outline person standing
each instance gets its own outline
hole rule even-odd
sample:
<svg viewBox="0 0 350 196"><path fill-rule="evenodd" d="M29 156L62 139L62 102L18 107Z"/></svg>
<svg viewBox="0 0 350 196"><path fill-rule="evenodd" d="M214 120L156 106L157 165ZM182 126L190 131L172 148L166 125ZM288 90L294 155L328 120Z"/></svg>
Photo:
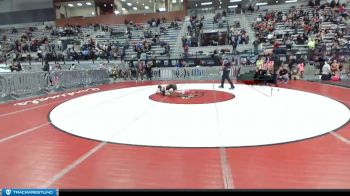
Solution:
<svg viewBox="0 0 350 196"><path fill-rule="evenodd" d="M231 90L235 88L235 87L229 76L230 70L229 71L230 66L230 62L225 58L222 63L222 70L223 72L221 82L221 86L220 84L219 88L224 88L224 83L226 79L230 84L231 86L230 88Z"/></svg>
<svg viewBox="0 0 350 196"><path fill-rule="evenodd" d="M298 65L297 64L300 75L300 78L303 78L304 77L304 73L305 65L303 61L301 60L299 64Z"/></svg>
<svg viewBox="0 0 350 196"><path fill-rule="evenodd" d="M237 43L234 39L231 43L232 47L232 54L237 55L237 49L236 51L237 47Z"/></svg>
<svg viewBox="0 0 350 196"><path fill-rule="evenodd" d="M147 62L145 69L146 75L148 80L152 80L152 61L148 61L150 62Z"/></svg>
<svg viewBox="0 0 350 196"><path fill-rule="evenodd" d="M325 61L325 63L322 68L322 71L321 80L331 80L332 75L331 72L331 67L327 61Z"/></svg>
<svg viewBox="0 0 350 196"><path fill-rule="evenodd" d="M143 78L143 77L145 69L144 61L138 60L137 67L137 80L141 80L142 82Z"/></svg>
<svg viewBox="0 0 350 196"><path fill-rule="evenodd" d="M260 41L256 40L253 42L254 50L254 54L257 55L258 55L259 51L258 53L259 42Z"/></svg>

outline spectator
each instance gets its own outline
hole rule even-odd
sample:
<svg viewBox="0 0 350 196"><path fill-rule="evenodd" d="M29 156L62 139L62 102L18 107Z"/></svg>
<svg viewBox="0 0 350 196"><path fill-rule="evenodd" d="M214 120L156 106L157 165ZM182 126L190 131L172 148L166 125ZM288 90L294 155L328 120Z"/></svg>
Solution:
<svg viewBox="0 0 350 196"><path fill-rule="evenodd" d="M289 79L289 72L285 67L284 65L281 65L278 70L277 73L277 80L282 81L286 84L288 83Z"/></svg>
<svg viewBox="0 0 350 196"><path fill-rule="evenodd" d="M186 43L183 48L184 48L184 55L187 56L188 56L189 48L188 44Z"/></svg>
<svg viewBox="0 0 350 196"><path fill-rule="evenodd" d="M258 55L258 50L259 44L258 40L256 40L253 42L254 50L254 54L257 55Z"/></svg>
<svg viewBox="0 0 350 196"><path fill-rule="evenodd" d="M75 70L75 64L72 64L69 68L68 70Z"/></svg>
<svg viewBox="0 0 350 196"><path fill-rule="evenodd" d="M111 70L111 72L110 77L112 77L115 81L117 79L118 75L118 70L115 64Z"/></svg>
<svg viewBox="0 0 350 196"><path fill-rule="evenodd" d="M150 61L146 64L145 71L146 75L148 80L152 80L152 61Z"/></svg>
<svg viewBox="0 0 350 196"><path fill-rule="evenodd" d="M45 61L44 67L42 69L43 71L48 72L50 71L50 66L48 61Z"/></svg>
<svg viewBox="0 0 350 196"><path fill-rule="evenodd" d="M10 67L11 72L15 72L14 71L18 72L23 71L21 64L19 62L15 62L15 60Z"/></svg>
<svg viewBox="0 0 350 196"><path fill-rule="evenodd" d="M303 61L301 61L298 65L298 73L300 74L300 78L303 78L304 76L304 71L305 65Z"/></svg>
<svg viewBox="0 0 350 196"><path fill-rule="evenodd" d="M145 61L147 60L147 55L145 51L143 50L140 56L140 60Z"/></svg>
<svg viewBox="0 0 350 196"><path fill-rule="evenodd" d="M340 75L340 65L336 59L334 59L332 64L331 67L331 72L332 76L336 76L339 77Z"/></svg>
<svg viewBox="0 0 350 196"><path fill-rule="evenodd" d="M331 74L331 68L327 61L326 61L322 68L322 73L321 80L330 80L332 75Z"/></svg>
<svg viewBox="0 0 350 196"><path fill-rule="evenodd" d="M144 61L138 60L137 67L137 80L143 81L141 80L143 80L144 70L145 72L145 66Z"/></svg>
<svg viewBox="0 0 350 196"><path fill-rule="evenodd" d="M316 44L314 39L310 39L308 43L308 46L310 50L314 50L315 48L315 44Z"/></svg>

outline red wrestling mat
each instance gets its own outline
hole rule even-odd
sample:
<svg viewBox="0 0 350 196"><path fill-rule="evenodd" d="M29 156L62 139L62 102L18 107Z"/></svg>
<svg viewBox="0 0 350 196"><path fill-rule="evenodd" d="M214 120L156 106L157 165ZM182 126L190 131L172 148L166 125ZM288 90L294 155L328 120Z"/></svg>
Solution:
<svg viewBox="0 0 350 196"><path fill-rule="evenodd" d="M350 188L350 124L344 126L337 130L315 138L290 143L256 147L234 148L169 148L147 147L113 144L81 138L65 133L54 128L48 120L48 115L54 107L66 101L92 93L136 86L165 84L160 82L126 82L95 87L95 91L89 91L48 99L42 99L38 103L32 100L37 98L0 104L0 188L33 188L44 187L67 188L129 188L150 189L154 188L223 189L269 188L280 189L306 188L310 189L329 188ZM282 87L315 93L332 98L350 106L350 90L338 87L303 81L293 81ZM209 93L208 102L210 96L220 96L215 92ZM132 104L124 106L133 110ZM236 131L233 123L231 131ZM229 98L227 94L222 95Z"/></svg>

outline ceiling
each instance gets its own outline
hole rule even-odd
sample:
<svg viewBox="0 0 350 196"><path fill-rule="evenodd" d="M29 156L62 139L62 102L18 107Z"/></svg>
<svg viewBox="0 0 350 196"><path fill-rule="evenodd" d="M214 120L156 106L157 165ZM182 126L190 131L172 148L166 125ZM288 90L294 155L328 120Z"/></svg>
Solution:
<svg viewBox="0 0 350 196"><path fill-rule="evenodd" d="M134 9L132 8L136 6L138 10L144 10L146 6L150 9L153 9L155 1L157 4L157 8L162 7L166 1L172 2L176 4L183 4L183 1L187 1L187 9L200 9L204 8L219 9L224 9L230 6L236 6L240 4L244 7L248 7L249 5L253 5L261 3L266 3L269 5L286 3L286 1L292 1L290 0L54 0L55 3L60 3L64 2L64 4L68 4L68 3L72 4L77 7L76 3L82 3L82 6L90 6L84 2L92 2L93 6L95 2L97 6L106 4L106 6L110 6L114 2L113 6L122 5L122 7L128 10ZM297 0L299 2L306 1L308 0Z"/></svg>
<svg viewBox="0 0 350 196"><path fill-rule="evenodd" d="M189 0L187 9L199 9L206 8L221 9L228 8L228 6L236 6L239 4L243 5L241 6L243 7L247 7L250 5L254 5L257 3L267 3L267 5L282 4L287 3L285 2L289 0ZM306 0L297 0L297 2L308 1ZM203 5L203 3L206 4L206 3L209 5Z"/></svg>
<svg viewBox="0 0 350 196"><path fill-rule="evenodd" d="M121 4L121 7L127 10L131 10L137 8L137 10L141 10L152 9L154 8L154 4L157 3L157 8L161 7L165 7L164 5L167 0L60 0L54 0L55 3L67 6L70 5L70 7L74 8L75 7L81 7L92 6L97 5L107 7L112 6L110 7L116 8L120 6ZM183 1L184 0L168 0L174 4L180 5ZM91 2L91 4L86 4L86 2ZM80 6L77 5L79 4Z"/></svg>

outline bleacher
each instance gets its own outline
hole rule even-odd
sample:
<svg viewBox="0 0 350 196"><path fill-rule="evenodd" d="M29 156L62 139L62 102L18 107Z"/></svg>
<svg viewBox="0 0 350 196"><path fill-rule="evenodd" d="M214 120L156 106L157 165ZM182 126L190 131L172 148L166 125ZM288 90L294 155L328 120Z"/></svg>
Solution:
<svg viewBox="0 0 350 196"><path fill-rule="evenodd" d="M146 30L152 31L152 33L159 32L161 42L166 42L170 47L169 55L163 54L165 50L163 46L158 45L152 45L151 51L147 51L147 59L151 59L156 58L157 60L170 59L178 59L183 57L183 48L180 40L182 36L188 36L187 31L188 22L178 22L178 28L169 28L172 22L166 22L157 27L150 27L148 23L132 25L131 28L132 36L128 37L127 30L127 26L123 24L113 25L108 25L106 30L101 26L98 28L92 25L79 28L78 32L74 35L64 36L52 34L52 29L46 29L44 25L35 26L35 30L31 33L33 39L41 40L46 36L51 45L43 44L38 48L43 54L52 52L50 47L54 46L57 53L64 55L68 61L73 59L69 48L73 48L76 52L81 53L83 45L89 44L91 39L95 41L96 45L104 47L110 43L120 51L115 51L115 56L110 60L115 60L120 57L122 49L126 46L124 60L131 61L139 60L139 54L134 49L134 45L142 41ZM210 14L204 15L203 26L203 32L215 30L214 31L228 32L228 30L239 22L241 27L235 27L234 30L238 30L245 29L249 36L249 44L239 44L236 51L249 53L253 48L252 43L255 39L255 33L252 25L260 14L264 16L266 12L276 11L280 11L284 14L289 12L291 6L295 6L296 9L300 9L300 4L295 5L291 4L290 6L278 5L270 7L264 6L262 11L252 13L238 14L227 13L225 18L220 18L217 23L213 23L215 14ZM332 43L334 39L336 29L348 29L345 23L335 24L331 22L322 21L320 25L322 29L328 29L328 33L322 36L322 42L318 45L326 50L330 52ZM303 28L294 29L281 22L274 23L274 40L280 41L280 48L285 48L286 46L282 38L276 36L290 34L295 40L298 35L303 35L305 31ZM216 48L220 54L223 48L227 54L232 53L232 45L223 45L221 46L190 47L189 52L189 57L211 57ZM7 36L7 42L12 43L16 40L20 40L22 35L28 30L28 27L18 27L16 33L13 33L11 28L0 29L0 33ZM7 51L14 46L3 41L0 56L4 57L6 55L7 62L11 63L12 59L16 57L16 53ZM307 55L309 52L308 44L293 44L291 52L295 54ZM68 48L58 49L58 43L67 39L74 40L77 44L68 43ZM266 51L272 50L273 45L267 42L262 44L262 49ZM32 61L37 62L40 60L37 55L37 51L31 51ZM303 6L304 12L310 12L309 15L312 16L312 7ZM350 41L350 31L348 30L348 34L344 36L344 42ZM97 49L96 54L100 60L105 60L101 55L101 51ZM27 58L28 53L21 53L22 58ZM160 33L160 27L166 27L165 31ZM53 28L58 31L63 29ZM344 49L348 49L344 43ZM151 38L146 39L150 42ZM310 36L312 39L315 35Z"/></svg>
<svg viewBox="0 0 350 196"><path fill-rule="evenodd" d="M240 30L243 28L241 27L235 27L237 23L238 24L241 23L241 16L236 14L226 14L226 17L222 18L219 18L217 23L214 23L214 18L216 14L209 13L209 14L198 15L197 18L200 19L203 15L204 19L200 21L203 23L202 33L219 32L226 33L226 35L229 35L228 32L229 29ZM228 54L232 52L232 46L227 43L227 45L220 45L217 43L213 42L215 46L190 46L188 56L193 57L206 57L211 56L214 52L216 48L219 52L223 49L227 52L223 52ZM191 37L187 31L187 30L181 35L188 39L191 39ZM188 21L187 22L186 27L192 24ZM180 52L184 52L183 51L182 47ZM200 25L198 21L197 26ZM245 49L241 50L242 51Z"/></svg>
<svg viewBox="0 0 350 196"><path fill-rule="evenodd" d="M328 29L328 33L323 35L321 40L318 45L324 49L329 52L331 51L333 41L335 36L335 32L337 28L342 29L349 28L343 23L337 24L330 22L321 21L320 25L322 30ZM296 30L288 26L282 22L277 22L273 25L275 29L273 33L274 35L274 39L280 43L280 48L286 48L282 38L275 38L280 35L283 36L287 34L291 35L292 39L295 41L299 35L303 35L306 31L302 28L299 28ZM280 5L278 6L274 6L273 9L266 9L259 12L251 13L246 14L248 19L249 23L253 25L255 21L260 15L264 16L268 12L281 12L284 14L289 13L291 6L285 7L287 6ZM292 46L292 52L298 54L304 55L308 54L309 50L306 40L306 44L302 44L294 43ZM301 7L305 12L309 12L309 18L312 18L312 12L313 8L306 6ZM262 44L262 49L267 50L272 49L273 45L267 42ZM350 31L348 34L343 37L345 42L350 41ZM300 9L300 4L296 4L295 9ZM313 34L308 37L315 39L316 35ZM348 49L346 45L343 45L343 49ZM268 40L266 34L264 39ZM325 10L329 9L331 8L325 8ZM319 13L321 14L324 12L322 11Z"/></svg>
<svg viewBox="0 0 350 196"><path fill-rule="evenodd" d="M160 27L151 27L150 28L148 24L139 24L139 25L144 27L142 28L133 29L131 39L128 40L130 44L129 48L126 51L125 61L126 60L137 60L137 52L135 51L133 46L142 41L144 37L144 33L146 30L150 30L154 35L156 31L157 32L158 32L160 36L160 41L162 41L166 43L170 46L170 56L163 54L165 48L159 45L152 45L151 50L152 51L147 52L147 58L149 59L154 58L161 59L168 58L172 56L178 55L175 48L176 42L178 39L180 35L180 33L182 29L182 22L178 22L178 27L176 28L170 28L171 23L169 22L166 23L161 24L161 26L166 28L166 29L162 34L160 31ZM147 38L147 41L150 42L151 38Z"/></svg>

